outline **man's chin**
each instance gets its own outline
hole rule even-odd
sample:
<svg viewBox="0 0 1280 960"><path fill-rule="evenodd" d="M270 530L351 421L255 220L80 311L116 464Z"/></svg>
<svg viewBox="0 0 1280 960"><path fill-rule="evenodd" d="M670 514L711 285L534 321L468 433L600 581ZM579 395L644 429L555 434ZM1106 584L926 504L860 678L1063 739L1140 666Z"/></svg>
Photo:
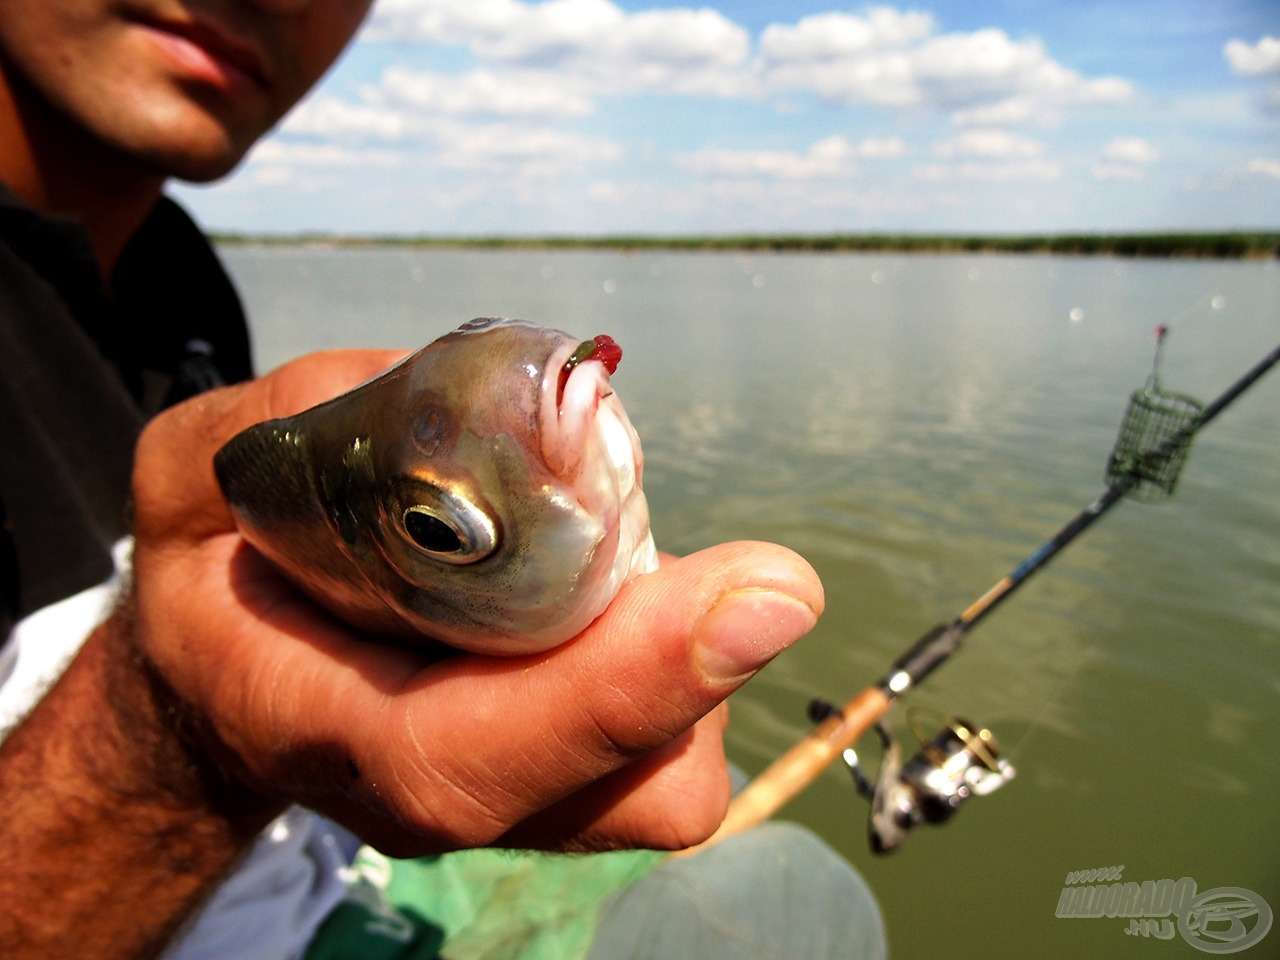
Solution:
<svg viewBox="0 0 1280 960"><path fill-rule="evenodd" d="M237 158L230 163L208 164L194 164L183 166L172 166L166 176L170 178L200 185L212 184L227 177L234 172L242 158Z"/></svg>
<svg viewBox="0 0 1280 960"><path fill-rule="evenodd" d="M258 111L241 111L239 115L220 104L204 104L189 95L159 103L152 109L125 116L114 117L96 128L99 138L125 162L141 166L165 179L173 178L196 183L208 183L226 177L239 166L255 143L274 125L269 117L258 115Z"/></svg>
<svg viewBox="0 0 1280 960"><path fill-rule="evenodd" d="M165 179L175 179L197 184L207 184L223 179L236 170L247 154L248 147L228 145L209 145L199 149L186 145L179 149L155 149L144 152L140 159L149 166L151 170Z"/></svg>

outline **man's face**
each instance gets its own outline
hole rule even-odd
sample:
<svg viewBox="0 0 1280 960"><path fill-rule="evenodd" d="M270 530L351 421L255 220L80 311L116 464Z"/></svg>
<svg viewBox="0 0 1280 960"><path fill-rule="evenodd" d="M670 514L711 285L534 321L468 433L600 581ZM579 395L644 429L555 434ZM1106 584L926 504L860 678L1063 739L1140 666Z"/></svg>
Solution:
<svg viewBox="0 0 1280 960"><path fill-rule="evenodd" d="M39 109L50 108L127 158L161 174L196 180L209 180L229 172L251 146L321 77L357 29L373 0L0 0L0 65L20 101Z"/></svg>

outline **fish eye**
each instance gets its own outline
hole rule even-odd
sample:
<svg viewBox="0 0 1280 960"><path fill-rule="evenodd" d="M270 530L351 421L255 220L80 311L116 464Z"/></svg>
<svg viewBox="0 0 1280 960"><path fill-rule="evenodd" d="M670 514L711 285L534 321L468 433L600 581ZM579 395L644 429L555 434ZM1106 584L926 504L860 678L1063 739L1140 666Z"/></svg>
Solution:
<svg viewBox="0 0 1280 960"><path fill-rule="evenodd" d="M455 553L461 550L463 545L459 533L443 520L429 512L424 508L416 507L406 510L404 517L404 526L411 539L426 551L434 553Z"/></svg>
<svg viewBox="0 0 1280 960"><path fill-rule="evenodd" d="M455 497L443 497L439 503L429 505L419 502L406 507L400 515L400 525L404 535L412 544L435 560L454 565L462 565L474 563L487 557L497 549L499 536L496 525L481 509L467 501L460 501Z"/></svg>

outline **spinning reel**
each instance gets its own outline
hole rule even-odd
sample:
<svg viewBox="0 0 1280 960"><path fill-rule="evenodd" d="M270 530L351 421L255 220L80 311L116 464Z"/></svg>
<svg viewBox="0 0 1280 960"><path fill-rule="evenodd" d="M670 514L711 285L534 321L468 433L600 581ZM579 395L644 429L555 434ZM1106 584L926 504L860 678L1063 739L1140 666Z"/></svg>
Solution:
<svg viewBox="0 0 1280 960"><path fill-rule="evenodd" d="M957 716L946 722L932 738L922 732L918 721L923 711L909 710L907 720L921 745L917 754L903 765L901 747L888 724L882 718L875 726L883 747L880 768L874 782L866 775L853 748L844 749L842 757L853 778L856 789L869 803L868 838L873 852L886 853L897 848L912 830L924 823L943 824L972 796L986 796L1016 776L1012 764L1003 756L993 733ZM818 724L841 709L825 700L815 699L809 703L809 717Z"/></svg>

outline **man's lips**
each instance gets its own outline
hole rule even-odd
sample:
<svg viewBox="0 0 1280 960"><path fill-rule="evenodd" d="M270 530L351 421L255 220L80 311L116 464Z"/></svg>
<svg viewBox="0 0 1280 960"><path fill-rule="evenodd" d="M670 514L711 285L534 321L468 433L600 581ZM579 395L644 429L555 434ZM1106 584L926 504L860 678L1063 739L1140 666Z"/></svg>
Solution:
<svg viewBox="0 0 1280 960"><path fill-rule="evenodd" d="M178 63L196 78L224 88L251 87L266 89L270 83L266 59L257 44L207 20L155 20L144 23Z"/></svg>

